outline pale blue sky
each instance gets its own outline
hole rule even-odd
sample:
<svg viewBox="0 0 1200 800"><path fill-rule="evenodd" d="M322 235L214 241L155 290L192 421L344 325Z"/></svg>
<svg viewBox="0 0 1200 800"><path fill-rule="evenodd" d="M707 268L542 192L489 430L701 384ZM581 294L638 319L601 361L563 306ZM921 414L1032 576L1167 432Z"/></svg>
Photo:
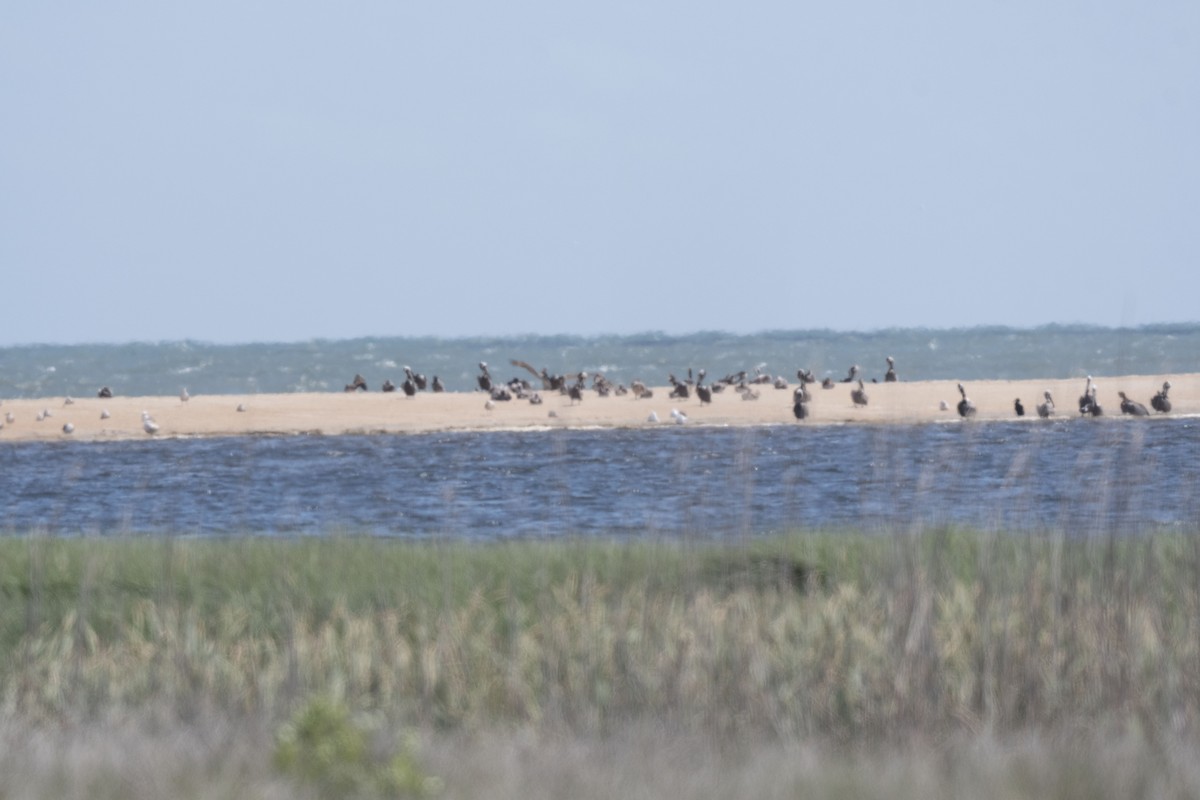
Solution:
<svg viewBox="0 0 1200 800"><path fill-rule="evenodd" d="M0 344L191 339L226 342L397 335L571 334L783 329L1091 323L1116 326L1200 319L1200 2L633 3L213 2L7 3L0 11Z"/></svg>

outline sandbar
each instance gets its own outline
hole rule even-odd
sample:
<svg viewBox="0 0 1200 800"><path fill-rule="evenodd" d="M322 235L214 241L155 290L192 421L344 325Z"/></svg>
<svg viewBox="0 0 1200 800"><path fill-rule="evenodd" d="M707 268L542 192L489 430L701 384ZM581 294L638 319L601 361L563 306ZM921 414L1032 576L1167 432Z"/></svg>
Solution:
<svg viewBox="0 0 1200 800"><path fill-rule="evenodd" d="M850 397L854 384L840 383L829 389L810 383L809 418L799 422L793 415L793 381L785 390L763 383L752 387L758 399L746 399L731 387L714 395L711 404L701 404L694 393L687 399L669 397L670 386L653 387L653 397L636 399L631 395L601 397L589 389L580 403L556 392L539 391L544 401L538 406L519 399L487 405L483 392L422 392L411 398L400 392L306 393L233 395L194 394L189 400L160 396L52 398L0 400L0 441L86 440L97 441L182 437L405 434L453 431L541 430L595 428L637 428L676 424L672 409L686 415L688 426L721 426L962 423L955 409L959 396L956 380L866 383L867 406L855 406ZM1086 384L1082 378L1046 380L1000 380L964 382L967 394L978 410L974 421L1017 420L1013 400L1021 398L1026 412L1021 422L1042 424L1034 408L1049 390L1055 400L1058 420L1079 418L1078 400ZM1095 376L1104 419L1133 419L1120 414L1118 390L1146 406L1167 379L1171 382L1172 413L1138 421L1200 415L1200 374L1171 375ZM148 411L159 427L152 436L142 429L142 411ZM63 433L68 422L74 432Z"/></svg>

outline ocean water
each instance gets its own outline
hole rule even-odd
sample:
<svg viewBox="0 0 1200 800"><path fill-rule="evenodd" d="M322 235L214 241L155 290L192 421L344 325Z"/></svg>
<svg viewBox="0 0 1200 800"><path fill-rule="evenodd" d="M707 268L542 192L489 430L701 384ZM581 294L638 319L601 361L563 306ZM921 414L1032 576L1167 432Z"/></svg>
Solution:
<svg viewBox="0 0 1200 800"><path fill-rule="evenodd" d="M685 428L356 436L248 437L159 441L12 443L0 446L0 533L50 532L56 534L314 535L346 533L415 538L456 537L480 540L565 536L736 538L797 530L847 528L896 532L949 523L999 531L1063 531L1082 536L1164 529L1195 531L1200 516L1200 420L1110 418L1051 421L913 425L775 426L752 428Z"/></svg>
<svg viewBox="0 0 1200 800"><path fill-rule="evenodd" d="M1152 529L1196 530L1200 521L1200 422L1194 419L1064 418L1053 421L887 426L771 426L731 429L676 426L650 429L318 437L310 436L0 444L0 534L42 531L57 535L143 534L204 536L365 534L379 536L492 540L514 537L600 536L745 537L802 529L846 528L891 531L949 523L1002 531L1066 531L1073 535L1130 534ZM469 390L482 359L501 380L521 373L510 357L558 372L606 372L613 380L663 382L669 373L705 368L711 377L754 368L791 377L801 367L842 377L850 364L861 364L867 377L883 376L885 355L894 355L902 379L971 379L1200 372L1200 326L1168 326L1123 330L1057 326L1033 330L889 331L869 333L781 332L747 336L705 333L690 336L532 337L492 340L374 339L224 346L195 343L11 347L0 349L0 397L83 396L106 384L119 394L227 393L337 391L358 372L373 386L402 375L403 364L443 379L451 389Z"/></svg>
<svg viewBox="0 0 1200 800"><path fill-rule="evenodd" d="M867 380L884 375L887 355L895 357L900 379L1019 379L1200 372L1200 324L1116 329L1085 326L1049 326L1035 329L979 328L953 330L905 329L868 332L778 331L744 336L710 332L675 337L657 333L600 337L534 336L487 339L380 338L295 343L222 345L192 342L0 347L0 399L20 397L91 396L103 385L124 396L177 394L185 386L191 393L238 394L340 390L360 373L374 390L387 379L401 383L405 364L428 376L439 375L449 390L472 390L480 361L487 362L495 379L530 376L509 361L517 359L553 373L602 372L615 382L643 381L665 386L668 374L704 368L711 378L756 369L793 378L799 368L843 378L851 364L860 364Z"/></svg>

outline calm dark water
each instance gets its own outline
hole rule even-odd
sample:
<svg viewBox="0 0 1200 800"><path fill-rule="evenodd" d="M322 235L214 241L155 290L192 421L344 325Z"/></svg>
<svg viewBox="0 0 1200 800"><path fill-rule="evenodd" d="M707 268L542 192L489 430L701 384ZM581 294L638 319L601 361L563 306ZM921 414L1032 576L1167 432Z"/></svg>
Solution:
<svg viewBox="0 0 1200 800"><path fill-rule="evenodd" d="M685 428L342 437L236 438L99 443L65 442L0 444L0 532L18 534L37 529L57 534L160 533L187 535L319 535L343 532L383 536L488 539L574 535L727 537L833 526L889 530L946 523L1014 531L1135 532L1164 527L1193 530L1200 521L1200 420L1110 418L908 426L770 427L743 429Z"/></svg>

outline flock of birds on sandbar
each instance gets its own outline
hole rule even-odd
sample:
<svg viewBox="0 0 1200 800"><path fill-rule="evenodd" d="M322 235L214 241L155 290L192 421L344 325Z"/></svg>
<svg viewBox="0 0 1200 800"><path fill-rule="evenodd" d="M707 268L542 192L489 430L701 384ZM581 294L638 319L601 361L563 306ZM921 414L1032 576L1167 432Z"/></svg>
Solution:
<svg viewBox="0 0 1200 800"><path fill-rule="evenodd" d="M588 393L602 397L630 395L635 399L651 399L655 392L641 380L633 380L629 386L613 383L600 373L551 374L547 369L536 370L528 362L512 359L510 364L529 372L540 385L540 390L527 378L515 377L505 382L494 380L487 362L480 362L476 381L478 390L486 394L484 408L490 412L500 403L522 400L534 405L543 404L542 392L556 393L568 399L571 405L583 402ZM669 399L687 400L694 394L701 406L711 404L714 395L728 390L749 401L758 400L764 387L791 391L792 413L797 420L809 419L814 396L809 387L819 383L810 370L800 369L796 374L798 385L792 390L788 378L766 374L760 365L753 373L743 370L706 383L707 370L688 368L685 379L668 373ZM1169 413L1172 408L1169 392L1172 383L1165 381L1160 389L1150 400L1150 408L1118 391L1120 414L1141 417ZM404 365L405 380L398 386L388 379L380 387L386 393L399 391L410 398L427 389L437 394L445 391L444 383L435 374L431 380ZM837 382L828 376L820 382L821 389L832 390L842 383L851 385L850 398L854 407L866 407L870 402L860 366L852 364L846 377ZM1096 382L1088 374L1083 393L1078 400L1078 413L1084 417L1103 416ZM960 418L970 419L977 415L977 407L970 399L962 383L957 383L960 398L954 408ZM1044 419L1055 417L1057 411L1051 391L1044 391L1042 401L1033 407L1037 416ZM148 410L141 413L142 430L148 435L156 435L161 428ZM368 383L360 373L343 390L348 393L369 391ZM883 377L885 383L898 382L894 357L886 356L887 369ZM674 407L669 414L676 425L688 421L687 414ZM1012 406L1016 417L1024 417L1027 411L1021 399L1016 397ZM0 421L0 430L16 421L14 413L8 410ZM52 417L53 412L47 407L35 416L38 423ZM113 391L107 385L96 393L99 398L113 398ZM75 425L68 421L61 426L64 435L74 434ZM181 403L187 403L191 396L185 387L179 394ZM106 407L100 411L100 419L110 419L109 411ZM646 421L659 422L658 414L652 411ZM948 412L950 405L942 400L940 410ZM247 411L245 404L238 403L236 412ZM64 406L74 405L74 400L67 396ZM548 414L554 418L558 414L552 409Z"/></svg>
<svg viewBox="0 0 1200 800"><path fill-rule="evenodd" d="M600 372L590 375L585 371L553 375L544 367L539 371L527 362L514 359L509 363L528 372L540 383L540 390L528 378L517 376L505 382L494 380L487 362L480 362L476 379L478 390L487 393L484 408L492 412L498 403L521 400L537 405L544 402L541 392L555 392L568 398L571 404L581 403L589 392L601 397L630 395L636 399L650 399L655 392L642 381L634 379L629 386L612 382ZM685 400L694 394L702 406L711 403L714 394L730 389L744 400L758 400L765 384L782 391L791 388L788 379L782 375L773 376L756 367L753 375L743 370L706 383L707 370L687 368L686 378L680 379L673 373L668 374L669 398ZM796 374L798 382L791 395L793 416L800 420L809 418L813 396L808 387L818 382L811 370L799 369ZM855 407L868 406L869 398L860 365L852 365L841 382L828 377L819 382L824 390L834 389L839 383L851 385L850 399ZM1084 416L1100 416L1104 413L1097 399L1097 386L1089 374L1084 392L1079 401L1079 413ZM427 388L426 377L405 366L405 379L399 388L410 398ZM967 395L965 388L960 382L957 386L960 398L954 408L962 419L976 417L977 408ZM1150 416L1151 412L1142 404L1129 399L1124 392L1119 392L1121 413L1135 416ZM1150 401L1155 412L1164 413L1171 411L1169 380ZM1035 405L1036 414L1042 418L1055 417L1056 409L1051 393L1045 390L1042 402ZM883 383L899 381L893 356L887 356ZM356 374L353 381L345 386L345 392L367 391L369 387L362 375ZM688 416L674 407L670 415L677 424L686 423ZM1013 406L1016 417L1025 417L1025 407L1018 397ZM444 392L444 386L436 375L432 378L432 392ZM385 392L397 391L397 387L388 379L381 388ZM651 422L659 422L657 412L651 412L647 419ZM949 411L949 405L942 401L940 410ZM550 416L558 416L552 409Z"/></svg>

